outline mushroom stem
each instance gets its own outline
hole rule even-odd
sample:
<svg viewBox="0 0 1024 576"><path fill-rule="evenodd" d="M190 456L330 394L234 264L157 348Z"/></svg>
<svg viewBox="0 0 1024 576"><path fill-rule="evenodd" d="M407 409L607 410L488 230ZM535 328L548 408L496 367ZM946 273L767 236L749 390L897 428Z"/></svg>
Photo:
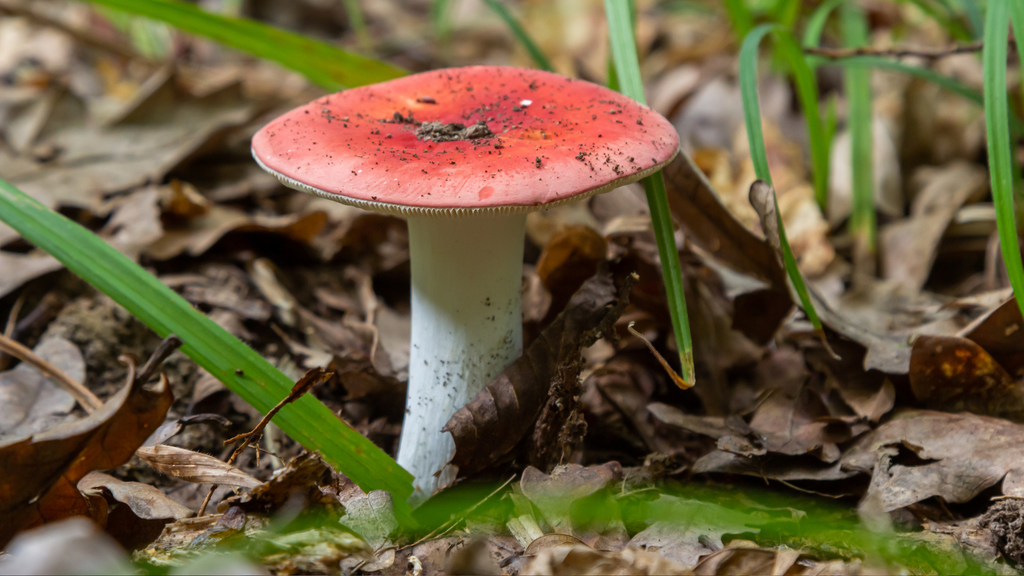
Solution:
<svg viewBox="0 0 1024 576"><path fill-rule="evenodd" d="M407 406L397 462L415 476L413 502L417 504L454 479L456 470L446 465L455 452L453 436L442 430L452 415L522 353L521 286L526 214L488 214L448 218L417 216L408 218L412 287L411 295L412 325Z"/></svg>

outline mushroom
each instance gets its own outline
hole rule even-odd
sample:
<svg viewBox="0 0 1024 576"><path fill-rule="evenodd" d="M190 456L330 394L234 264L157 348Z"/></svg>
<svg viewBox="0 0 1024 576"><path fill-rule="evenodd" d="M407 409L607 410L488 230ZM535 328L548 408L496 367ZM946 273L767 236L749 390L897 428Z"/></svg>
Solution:
<svg viewBox="0 0 1024 576"><path fill-rule="evenodd" d="M407 407L397 462L415 476L414 503L453 481L456 470L447 464L454 453L454 439L442 429L452 415L522 353L521 288L526 214L614 189L658 171L678 153L678 134L667 120L649 108L604 87L542 71L494 66L476 66L426 72L325 96L282 115L258 131L252 141L252 153L259 165L290 187L362 209L405 217L408 221L411 267L412 326Z"/></svg>

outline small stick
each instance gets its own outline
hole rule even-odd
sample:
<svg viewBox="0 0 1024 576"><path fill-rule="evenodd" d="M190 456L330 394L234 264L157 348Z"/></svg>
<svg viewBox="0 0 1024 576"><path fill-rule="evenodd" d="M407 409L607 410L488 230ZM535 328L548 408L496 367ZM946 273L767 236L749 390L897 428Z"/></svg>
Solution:
<svg viewBox="0 0 1024 576"><path fill-rule="evenodd" d="M73 379L64 372L38 356L22 344L4 335L0 335L0 351L7 353L35 367L47 376L58 382L65 390L69 392L86 411L90 413L102 406L102 401L82 384Z"/></svg>
<svg viewBox="0 0 1024 576"><path fill-rule="evenodd" d="M174 334L170 334L161 341L161 342L151 355L147 361L136 375L134 384L145 384L153 375L157 369L167 358L172 353L183 344L182 340Z"/></svg>
<svg viewBox="0 0 1024 576"><path fill-rule="evenodd" d="M312 387L333 377L334 372L328 372L322 368L318 367L309 370L304 376L297 381L288 395L266 414L252 431L235 436L222 442L225 446L242 439L241 444L234 450L226 462L228 465L233 464L240 454L249 446L253 439L260 436L263 430L276 414L286 405L295 401L309 391ZM217 486L213 485L210 490L197 513L197 517L203 515L210 501ZM257 459L259 453L257 448Z"/></svg>
<svg viewBox="0 0 1024 576"><path fill-rule="evenodd" d="M804 53L831 59L839 59L860 56L872 56L902 58L909 57L918 57L931 60L943 58L953 55L978 52L984 48L982 40L969 43L959 44L940 49L884 48L861 47L853 48L829 48L807 47L803 49ZM1016 41L1010 40L1010 47L1016 47Z"/></svg>

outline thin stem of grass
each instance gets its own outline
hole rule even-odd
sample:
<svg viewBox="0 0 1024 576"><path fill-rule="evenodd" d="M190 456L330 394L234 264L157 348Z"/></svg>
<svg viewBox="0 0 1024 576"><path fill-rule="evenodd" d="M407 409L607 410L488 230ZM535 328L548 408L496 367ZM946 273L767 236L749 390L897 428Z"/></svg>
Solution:
<svg viewBox="0 0 1024 576"><path fill-rule="evenodd" d="M865 259L875 252L876 230L874 199L873 154L873 120L870 70L861 68L847 68L844 73L848 106L847 124L851 135L852 165L852 210L849 228ZM866 17L860 8L852 3L845 3L841 9L841 20L844 43L847 47L859 47L867 44L868 34Z"/></svg>
<svg viewBox="0 0 1024 576"><path fill-rule="evenodd" d="M783 29L779 29L776 25L764 24L753 29L747 36L742 44L739 59L739 75L745 122L751 157L756 176L771 185L772 181L762 127L757 88L758 47L765 36L774 31L781 34L789 34ZM804 312L822 341L828 347L821 321L816 311L788 240L773 189L772 197L775 207L784 267L803 308Z"/></svg>
<svg viewBox="0 0 1024 576"><path fill-rule="evenodd" d="M1009 10L1009 2L1001 0L989 2L984 31L983 72L985 115L991 190L995 207L998 231L1003 259L1018 305L1024 314L1024 266L1022 262L1016 224L1016 216L1014 208L1014 180L1011 154L1006 69ZM1014 29L1019 33L1024 31Z"/></svg>
<svg viewBox="0 0 1024 576"><path fill-rule="evenodd" d="M371 36L364 17L363 12L359 4L359 0L343 0L344 7L349 23L353 30L357 39L358 45L363 52L369 54L373 49L373 40Z"/></svg>
<svg viewBox="0 0 1024 576"><path fill-rule="evenodd" d="M662 172L644 178L643 182L651 214L653 227L659 251L673 329L679 351L682 377L692 386L695 382L692 347L680 262ZM631 3L626 0L604 0L618 87L622 93L643 104L645 100L634 35Z"/></svg>
<svg viewBox="0 0 1024 576"><path fill-rule="evenodd" d="M543 52L506 6L498 0L482 0L496 15L500 17L520 43L527 51L538 68L549 71L554 71L553 67Z"/></svg>

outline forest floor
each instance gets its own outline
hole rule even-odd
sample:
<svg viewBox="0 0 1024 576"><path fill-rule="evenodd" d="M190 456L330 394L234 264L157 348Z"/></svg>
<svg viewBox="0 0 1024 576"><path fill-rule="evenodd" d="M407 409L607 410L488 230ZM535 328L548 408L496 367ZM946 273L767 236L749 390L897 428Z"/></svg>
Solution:
<svg viewBox="0 0 1024 576"><path fill-rule="evenodd" d="M0 556L0 573L118 570L275 573L744 574L1016 573L1024 556L1024 323L1001 264L986 165L982 108L934 85L893 72L873 72L874 174L879 233L875 259L857 260L845 225L851 206L851 162L840 69L820 68L821 102L836 101L840 120L832 151L829 210L819 209L809 177L806 133L792 85L765 59L760 83L766 142L783 221L802 272L816 293L832 356L792 301L782 268L747 197L754 178L737 78L738 41L716 3L641 2L637 29L649 104L678 127L684 153L665 170L693 333L697 385L681 391L641 340L625 329L630 322L669 360L677 357L644 190L639 184L528 216L523 281L523 322L527 348L559 317L582 307L630 303L614 310L614 330L586 349L559 358L559 377L528 383L523 389L547 402L550 421L460 475L457 485L416 512L421 530L398 528L389 494L364 492L272 425L229 467L225 440L253 429L262 416L178 350L160 366L174 396L162 427L148 439L132 428L130 414L145 410L122 354L146 360L162 340L124 310L0 223L0 329L119 410L90 413L36 366L0 352L0 454L32 434L93 459L70 487L75 505L47 510L40 518L91 517L53 523L14 536ZM295 380L321 366L334 374L308 392L393 456L402 424L409 359L409 250L405 221L288 190L250 159L250 138L268 120L323 93L298 75L154 24L133 23L161 42L145 45L81 3L0 1L0 177L103 237ZM477 1L456 2L448 38L437 41L425 0L363 1L376 56L414 71L482 63L530 66L529 58L501 21ZM601 1L515 2L521 21L561 73L604 84L609 53ZM250 17L358 49L340 2L266 0L252 3ZM910 3L866 2L874 45L943 48L951 39ZM981 60L971 53L933 59L931 67L981 90ZM53 480L34 473L43 463L8 458L0 466L13 492ZM103 447L73 445L71 431L91 427L109 430ZM105 470L101 454L128 445L129 464Z"/></svg>

